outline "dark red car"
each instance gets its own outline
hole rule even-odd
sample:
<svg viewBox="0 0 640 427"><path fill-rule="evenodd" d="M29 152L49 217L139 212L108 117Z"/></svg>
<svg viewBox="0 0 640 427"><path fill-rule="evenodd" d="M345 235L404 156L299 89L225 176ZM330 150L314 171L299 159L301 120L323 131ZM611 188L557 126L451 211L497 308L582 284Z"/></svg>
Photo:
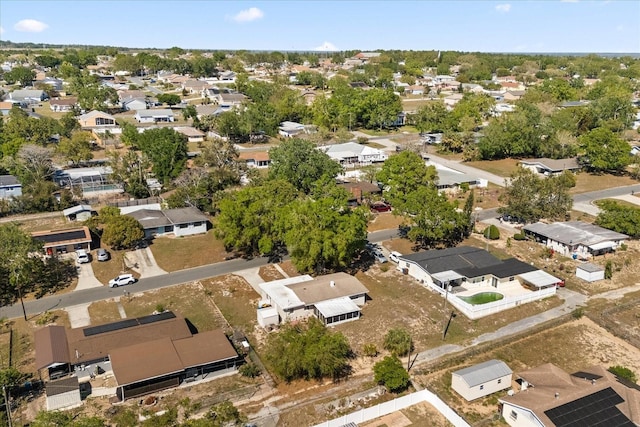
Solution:
<svg viewBox="0 0 640 427"><path fill-rule="evenodd" d="M391 206L389 204L382 202L378 202L371 204L371 206L370 207L371 211L379 213L384 212L388 212L392 210Z"/></svg>

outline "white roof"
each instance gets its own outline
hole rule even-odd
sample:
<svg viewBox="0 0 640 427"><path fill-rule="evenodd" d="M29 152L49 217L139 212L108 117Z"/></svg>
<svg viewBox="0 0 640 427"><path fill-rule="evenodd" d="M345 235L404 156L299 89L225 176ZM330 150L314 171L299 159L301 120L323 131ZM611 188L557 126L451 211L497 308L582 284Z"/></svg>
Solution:
<svg viewBox="0 0 640 427"><path fill-rule="evenodd" d="M173 114L172 110L168 109L152 109L148 110L139 110L136 114L137 116L142 117L158 117L173 116Z"/></svg>
<svg viewBox="0 0 640 427"><path fill-rule="evenodd" d="M383 154L381 150L372 147L368 147L354 142L349 142L347 143L330 145L318 147L319 149L323 151L333 159L336 160L347 158L357 157L361 155L378 155Z"/></svg>
<svg viewBox="0 0 640 427"><path fill-rule="evenodd" d="M68 208L63 210L63 214L64 216L68 216L74 214L85 211L91 211L92 207L89 205L81 205L83 204Z"/></svg>
<svg viewBox="0 0 640 427"><path fill-rule="evenodd" d="M310 275L303 275L270 282L263 283L259 284L260 289L279 307L282 309L294 308L299 307L304 305L304 302L299 299L293 290L290 289L287 285L314 280Z"/></svg>
<svg viewBox="0 0 640 427"><path fill-rule="evenodd" d="M326 318L327 318L353 312L360 311L360 308L348 297L343 297L337 299L329 300L320 302L315 304L315 308Z"/></svg>
<svg viewBox="0 0 640 427"><path fill-rule="evenodd" d="M603 241L605 242L600 242L596 244L590 245L588 247L593 250L597 250L609 248L613 248L615 245L615 243L610 241Z"/></svg>
<svg viewBox="0 0 640 427"><path fill-rule="evenodd" d="M543 287L553 285L561 281L561 280L541 270L536 270L531 272L520 274L519 277L525 281L537 287Z"/></svg>
<svg viewBox="0 0 640 427"><path fill-rule="evenodd" d="M465 277L451 270L448 270L438 273L432 275L433 278L436 279L441 282L446 282L453 281Z"/></svg>

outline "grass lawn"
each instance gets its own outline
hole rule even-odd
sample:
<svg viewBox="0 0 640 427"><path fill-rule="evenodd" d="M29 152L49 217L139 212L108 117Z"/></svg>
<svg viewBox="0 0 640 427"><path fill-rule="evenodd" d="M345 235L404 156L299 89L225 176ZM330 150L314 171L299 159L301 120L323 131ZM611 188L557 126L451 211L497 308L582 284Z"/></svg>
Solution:
<svg viewBox="0 0 640 427"><path fill-rule="evenodd" d="M91 321L91 325L98 325L116 321L122 319L118 310L117 304L114 300L110 299L110 300L99 301L91 303L88 309Z"/></svg>
<svg viewBox="0 0 640 427"><path fill-rule="evenodd" d="M299 272L293 264L291 260L286 260L288 261L284 261L279 264L282 269L286 272L289 277L299 276L300 274Z"/></svg>
<svg viewBox="0 0 640 427"><path fill-rule="evenodd" d="M22 220L18 223L21 229L28 232L55 230L59 230L73 228L78 226L77 224L69 223L61 212L55 216L44 218L26 219Z"/></svg>
<svg viewBox="0 0 640 427"><path fill-rule="evenodd" d="M569 193L576 194L623 186L638 184L638 181L628 176L622 176L607 174L592 174L585 172L581 172L577 174L577 179L576 186L571 189Z"/></svg>
<svg viewBox="0 0 640 427"><path fill-rule="evenodd" d="M243 278L233 275L227 275L202 281L202 285L204 289L204 293L211 298L229 324L235 328L239 328L248 334L252 331L257 323L256 316L256 310L258 301L260 296Z"/></svg>
<svg viewBox="0 0 640 427"><path fill-rule="evenodd" d="M397 228L403 221L403 217L399 215L395 215L391 212L385 212L381 213L372 213L372 217L368 225L367 230L370 232L382 230L386 229Z"/></svg>
<svg viewBox="0 0 640 427"><path fill-rule="evenodd" d="M264 266L260 267L259 272L260 277L266 282L283 279L285 278L275 267L272 263Z"/></svg>
<svg viewBox="0 0 640 427"><path fill-rule="evenodd" d="M35 111L35 113L39 115L56 119L59 119L64 116L67 112L55 112L51 110L49 101L45 101L38 104L43 106L31 106Z"/></svg>
<svg viewBox="0 0 640 427"><path fill-rule="evenodd" d="M466 162L465 164L469 166L473 167L492 173L499 176L508 177L515 171L517 170L518 164L518 160L516 159L507 158L507 159L494 160L490 161L476 161Z"/></svg>
<svg viewBox="0 0 640 427"><path fill-rule="evenodd" d="M402 103L403 111L417 111L421 107L427 105L432 104L437 101L427 99L423 99L402 99Z"/></svg>
<svg viewBox="0 0 640 427"><path fill-rule="evenodd" d="M91 263L96 278L104 284L108 284L108 281L121 274L126 273L135 273L126 267L123 259L126 252L122 251L109 250L110 257L108 261L99 262L96 260L95 251L92 258L96 261Z"/></svg>
<svg viewBox="0 0 640 427"><path fill-rule="evenodd" d="M206 234L182 237L177 237L163 236L155 238L151 243L150 247L159 266L163 269L169 272L195 267L222 261L227 254L221 241L215 238L213 231L209 230Z"/></svg>

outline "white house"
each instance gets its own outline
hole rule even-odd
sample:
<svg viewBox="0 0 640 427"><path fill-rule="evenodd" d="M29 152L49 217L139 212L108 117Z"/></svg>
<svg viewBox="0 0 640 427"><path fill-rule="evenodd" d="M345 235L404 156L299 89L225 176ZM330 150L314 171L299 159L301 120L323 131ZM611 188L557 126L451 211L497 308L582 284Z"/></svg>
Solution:
<svg viewBox="0 0 640 427"><path fill-rule="evenodd" d="M524 168L532 171L537 174L545 176L552 176L559 175L565 171L578 172L583 168L578 162L576 157L571 158L561 159L538 158L536 159L524 159L519 161L519 165Z"/></svg>
<svg viewBox="0 0 640 427"><path fill-rule="evenodd" d="M149 238L163 235L172 234L178 237L206 233L207 229L208 218L201 212L198 209L191 207L181 208L163 210L159 210L143 209L134 211L126 214L136 219L140 223L144 230L145 238Z"/></svg>
<svg viewBox="0 0 640 427"><path fill-rule="evenodd" d="M174 116L172 110L168 109L150 109L148 110L138 110L134 116L135 119L140 123L149 123L170 122L174 122Z"/></svg>
<svg viewBox="0 0 640 427"><path fill-rule="evenodd" d="M502 409L502 415L507 424L514 427L625 426L631 427L640 425L640 413L637 409L640 405L640 390L620 380L602 366L594 366L584 370L570 374L552 364L548 363L516 375L521 389L499 399Z"/></svg>
<svg viewBox="0 0 640 427"><path fill-rule="evenodd" d="M285 121L281 123L278 129L278 134L286 138L291 138L304 133L309 133L307 128L305 125L298 123L289 121Z"/></svg>
<svg viewBox="0 0 640 427"><path fill-rule="evenodd" d="M577 277L589 282L592 282L600 280L604 280L604 275L605 271L604 268L598 265L590 263L579 264L576 268L576 275Z"/></svg>
<svg viewBox="0 0 640 427"><path fill-rule="evenodd" d="M584 259L599 255L616 250L629 236L591 224L578 221L568 221L549 224L539 222L527 225L523 229L523 233L562 255L576 259Z"/></svg>
<svg viewBox="0 0 640 427"><path fill-rule="evenodd" d="M203 142L205 138L205 133L193 127L189 126L183 126L181 127L174 127L175 131L182 134L186 136L188 142Z"/></svg>
<svg viewBox="0 0 640 427"><path fill-rule="evenodd" d="M148 106L146 99L142 98L128 98L122 102L122 108L127 111L131 111L132 110L136 111L141 110L147 110Z"/></svg>
<svg viewBox="0 0 640 427"><path fill-rule="evenodd" d="M468 401L474 400L511 387L512 370L502 361L494 359L456 371L452 373L452 382L451 387L459 394Z"/></svg>
<svg viewBox="0 0 640 427"><path fill-rule="evenodd" d="M8 199L22 195L22 185L15 176L11 175L0 175L0 199Z"/></svg>
<svg viewBox="0 0 640 427"><path fill-rule="evenodd" d="M263 283L259 285L263 299L276 309L281 322L301 320L314 315L326 325L333 325L360 318L360 307L365 304L368 289L355 277L345 273L336 273L314 278L308 275L299 276Z"/></svg>
<svg viewBox="0 0 640 427"><path fill-rule="evenodd" d="M92 213L92 206L88 205L81 204L76 206L68 208L63 210L63 214L68 221L84 221L90 218Z"/></svg>
<svg viewBox="0 0 640 427"><path fill-rule="evenodd" d="M388 155L383 151L376 148L366 146L353 142L347 142L347 143L322 146L318 147L318 149L324 152L334 160L342 164L367 164L386 161L388 159Z"/></svg>

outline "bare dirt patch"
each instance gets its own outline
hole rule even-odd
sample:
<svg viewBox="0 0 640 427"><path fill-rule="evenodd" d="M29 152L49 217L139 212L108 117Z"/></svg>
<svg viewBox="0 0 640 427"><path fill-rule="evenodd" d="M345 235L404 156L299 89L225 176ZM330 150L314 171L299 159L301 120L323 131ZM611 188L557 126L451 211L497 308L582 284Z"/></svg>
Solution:
<svg viewBox="0 0 640 427"><path fill-rule="evenodd" d="M291 260L280 262L279 265L286 274L290 277L299 276L300 274L296 267L293 264Z"/></svg>
<svg viewBox="0 0 640 427"><path fill-rule="evenodd" d="M270 264L260 267L259 272L260 277L266 282L283 279L286 278L271 264Z"/></svg>
<svg viewBox="0 0 640 427"><path fill-rule="evenodd" d="M403 223L404 219L401 215L395 215L391 212L385 212L381 213L372 214L372 218L368 225L368 231L370 232L388 229L392 229L396 228Z"/></svg>
<svg viewBox="0 0 640 427"><path fill-rule="evenodd" d="M477 161L472 161L464 163L469 166L473 167L492 173L499 176L505 177L509 177L512 173L516 171L518 166L518 160L516 159L506 158L508 159Z"/></svg>
<svg viewBox="0 0 640 427"><path fill-rule="evenodd" d="M92 325L97 325L111 322L116 321L121 319L116 300L114 299L108 299L110 300L99 301L95 302L90 305L88 309Z"/></svg>
<svg viewBox="0 0 640 427"><path fill-rule="evenodd" d="M251 333L257 323L256 316L256 308L260 297L251 286L241 277L234 275L227 275L201 281L205 294L210 296L228 323L234 328L240 329L247 334Z"/></svg>

